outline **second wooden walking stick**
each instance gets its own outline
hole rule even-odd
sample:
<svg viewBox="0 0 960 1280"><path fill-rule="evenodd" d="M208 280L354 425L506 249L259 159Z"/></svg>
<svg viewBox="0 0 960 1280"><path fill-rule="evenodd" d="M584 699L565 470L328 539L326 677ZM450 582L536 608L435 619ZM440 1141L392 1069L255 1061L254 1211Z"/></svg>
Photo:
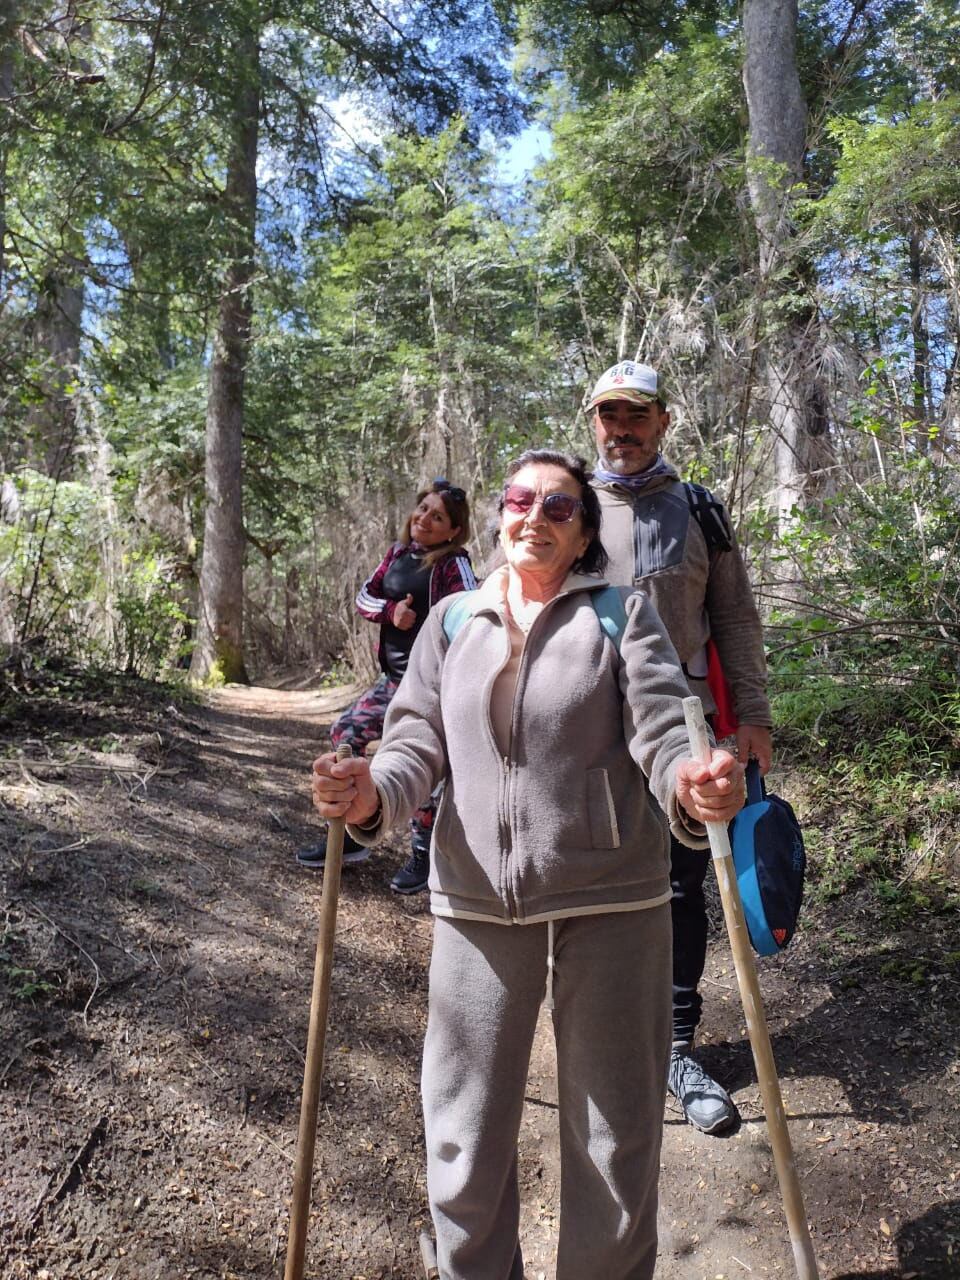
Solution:
<svg viewBox="0 0 960 1280"><path fill-rule="evenodd" d="M345 826L344 819L330 819L328 825L319 924L309 1021L296 1160L292 1194L284 1280L302 1280L303 1275L319 1103L332 971L333 953L340 886ZM337 748L337 761L352 757L351 748L347 745Z"/></svg>
<svg viewBox="0 0 960 1280"><path fill-rule="evenodd" d="M798 1276L800 1280L819 1280L819 1273L810 1236L773 1054L761 998L755 965L737 882L727 827L724 822L713 822L706 825L752 1050ZM710 763L711 747L700 699L692 695L683 701L692 754L697 761Z"/></svg>

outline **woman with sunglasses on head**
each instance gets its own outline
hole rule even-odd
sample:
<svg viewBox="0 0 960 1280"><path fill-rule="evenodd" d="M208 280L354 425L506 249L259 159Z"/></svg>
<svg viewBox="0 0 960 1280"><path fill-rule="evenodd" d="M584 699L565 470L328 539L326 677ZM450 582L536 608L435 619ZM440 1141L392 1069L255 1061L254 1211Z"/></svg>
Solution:
<svg viewBox="0 0 960 1280"><path fill-rule="evenodd" d="M400 536L359 591L355 606L362 617L380 626L378 657L381 673L375 684L337 718L330 733L334 748L348 742L356 755L362 756L369 744L381 738L386 712L406 669L411 649L431 607L448 595L473 589L477 585L466 547L470 532L469 509L465 491L439 478L419 494ZM411 820L411 855L389 885L396 893L411 894L427 889L431 832L435 811L432 799L418 807ZM298 852L296 861L309 869L322 869L325 863L326 837L317 844ZM370 850L347 836L344 845L344 864L354 864L368 859Z"/></svg>
<svg viewBox="0 0 960 1280"><path fill-rule="evenodd" d="M598 502L581 459L540 449L523 454L509 469L499 505L498 539L505 561L477 590L434 609L414 648L407 675L391 707L375 761L316 760L313 779L315 804L328 817L344 815L358 839L369 839L407 814L424 791L446 780L435 829L430 887L435 926L422 1080L429 1194L442 1280L522 1280L516 1147L531 1046L543 994L553 1014L557 1053L562 1182L556 1280L648 1280L654 1273L659 1156L671 1034L671 940L668 826L684 844L706 847L705 820L728 821L743 804L743 770L729 753L715 750L710 766L691 761L681 702L688 690L676 653L646 596L606 588Z"/></svg>

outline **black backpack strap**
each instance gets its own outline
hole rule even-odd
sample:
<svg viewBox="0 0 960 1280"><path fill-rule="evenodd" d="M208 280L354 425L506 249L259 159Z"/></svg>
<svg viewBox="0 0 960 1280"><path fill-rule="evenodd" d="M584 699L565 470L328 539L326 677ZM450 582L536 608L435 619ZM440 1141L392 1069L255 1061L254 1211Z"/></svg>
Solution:
<svg viewBox="0 0 960 1280"><path fill-rule="evenodd" d="M684 482L684 489L690 511L700 527L710 554L730 551L733 545L731 530L723 507L719 500L705 487L691 482Z"/></svg>

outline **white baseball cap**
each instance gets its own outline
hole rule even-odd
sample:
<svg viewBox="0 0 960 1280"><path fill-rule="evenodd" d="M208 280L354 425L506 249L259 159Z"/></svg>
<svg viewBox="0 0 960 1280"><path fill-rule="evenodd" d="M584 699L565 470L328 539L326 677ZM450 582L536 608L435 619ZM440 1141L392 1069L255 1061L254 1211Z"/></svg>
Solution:
<svg viewBox="0 0 960 1280"><path fill-rule="evenodd" d="M646 404L659 398L658 374L651 366L627 360L622 361L605 371L595 385L587 409L591 410L598 404L614 400L625 400L635 403Z"/></svg>

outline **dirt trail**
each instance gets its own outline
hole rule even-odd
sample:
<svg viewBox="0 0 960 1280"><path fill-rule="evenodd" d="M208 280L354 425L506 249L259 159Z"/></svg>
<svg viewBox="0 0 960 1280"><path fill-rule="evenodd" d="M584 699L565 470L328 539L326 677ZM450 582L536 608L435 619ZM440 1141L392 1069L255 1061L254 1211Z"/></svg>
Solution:
<svg viewBox="0 0 960 1280"><path fill-rule="evenodd" d="M0 730L0 864L5 917L0 966L0 1274L39 1280L260 1280L281 1276L321 878L296 867L292 852L313 834L305 787L309 759L347 693L229 688L201 708L177 709L154 694L68 708L41 701ZM763 964L761 982L823 1279L960 1276L959 1009L950 943L922 921L876 938L865 905L851 899L807 917L803 934L783 958ZM416 1236L426 1220L417 1082L431 926L425 898L397 899L385 884L405 853L402 839L344 875L308 1254L308 1276L344 1280L417 1279ZM705 983L709 1064L732 1086L745 1121L731 1138L708 1138L688 1128L671 1103L666 1112L662 1185L662 1280L793 1276L792 1262L728 952L715 929ZM552 1280L558 1202L557 1115L550 1027L544 1015L536 1041L521 1135L524 1240L528 1280Z"/></svg>

